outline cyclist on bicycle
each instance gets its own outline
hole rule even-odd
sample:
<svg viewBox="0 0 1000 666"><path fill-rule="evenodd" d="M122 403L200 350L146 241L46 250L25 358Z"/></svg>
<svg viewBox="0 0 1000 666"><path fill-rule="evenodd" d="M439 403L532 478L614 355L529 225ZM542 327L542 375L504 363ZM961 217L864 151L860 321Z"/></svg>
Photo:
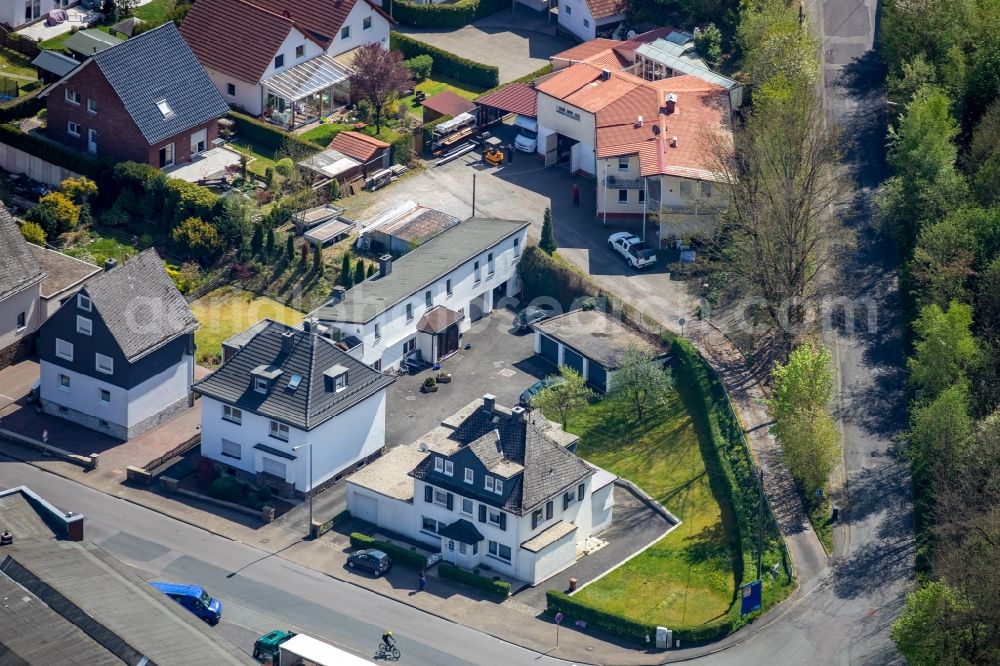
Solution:
<svg viewBox="0 0 1000 666"><path fill-rule="evenodd" d="M395 641L392 634L391 630L387 630L382 636L382 640L386 647L390 649L395 646Z"/></svg>

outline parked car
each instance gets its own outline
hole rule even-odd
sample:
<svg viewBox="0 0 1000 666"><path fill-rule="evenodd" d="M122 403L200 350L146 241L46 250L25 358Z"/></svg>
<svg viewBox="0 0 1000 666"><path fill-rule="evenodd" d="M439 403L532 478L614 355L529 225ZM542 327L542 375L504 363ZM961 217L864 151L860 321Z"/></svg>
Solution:
<svg viewBox="0 0 1000 666"><path fill-rule="evenodd" d="M632 268L638 269L654 265L657 258L654 250L637 236L628 232L618 232L611 235L608 239L608 246L622 256Z"/></svg>
<svg viewBox="0 0 1000 666"><path fill-rule="evenodd" d="M514 126L519 132L515 139L514 144L515 148L519 151L532 154L537 152L537 120L525 116L517 115L515 119Z"/></svg>
<svg viewBox="0 0 1000 666"><path fill-rule="evenodd" d="M357 568L364 569L371 572L376 578L386 573L391 569L392 563L391 559L388 554L382 551L374 549L367 549L354 552L348 556L347 566L352 569Z"/></svg>
<svg viewBox="0 0 1000 666"><path fill-rule="evenodd" d="M274 630L263 635L255 642L252 655L254 659L262 663L267 662L274 664L279 662L280 648L281 644L294 637L297 633L290 631Z"/></svg>
<svg viewBox="0 0 1000 666"><path fill-rule="evenodd" d="M539 322L553 315L554 310L553 306L545 304L530 306L517 313L514 322L514 327L519 331L524 331L530 329L531 324Z"/></svg>
<svg viewBox="0 0 1000 666"><path fill-rule="evenodd" d="M531 402L543 389L563 383L565 380L560 376L550 376L535 383L527 389L522 392L519 399L520 404L525 407L531 407Z"/></svg>
<svg viewBox="0 0 1000 666"><path fill-rule="evenodd" d="M152 585L197 616L211 625L215 625L221 620L222 606L220 601L212 597L202 588L195 585L161 582L151 582Z"/></svg>

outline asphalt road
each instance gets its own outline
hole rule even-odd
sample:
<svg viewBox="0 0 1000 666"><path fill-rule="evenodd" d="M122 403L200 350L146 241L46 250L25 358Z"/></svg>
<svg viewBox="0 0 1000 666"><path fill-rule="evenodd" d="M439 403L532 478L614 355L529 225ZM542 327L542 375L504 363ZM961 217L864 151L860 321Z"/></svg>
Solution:
<svg viewBox="0 0 1000 666"><path fill-rule="evenodd" d="M392 629L403 655L398 663L425 666L488 664L566 664L562 661L542 656L329 577L251 547L215 535L27 465L0 456L0 488L27 485L57 506L71 509L86 515L86 537L147 578L199 583L224 602L223 620L215 629L248 654L256 637L274 628L291 629L308 634L370 658L384 629Z"/></svg>

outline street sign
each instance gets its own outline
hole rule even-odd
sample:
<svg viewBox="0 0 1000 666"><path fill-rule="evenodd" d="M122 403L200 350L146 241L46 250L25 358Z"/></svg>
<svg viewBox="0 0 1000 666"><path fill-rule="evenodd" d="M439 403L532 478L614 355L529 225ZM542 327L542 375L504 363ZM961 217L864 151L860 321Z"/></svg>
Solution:
<svg viewBox="0 0 1000 666"><path fill-rule="evenodd" d="M564 616L562 612L557 612L554 618L557 627L556 636L556 647L560 646L559 645L559 630L562 620L563 622Z"/></svg>
<svg viewBox="0 0 1000 666"><path fill-rule="evenodd" d="M762 585L760 580L756 580L741 586L741 614L745 615L760 609L762 605Z"/></svg>
<svg viewBox="0 0 1000 666"><path fill-rule="evenodd" d="M555 615L554 621L555 620L556 625L561 624L562 620L563 622L564 617L563 613L559 612Z"/></svg>

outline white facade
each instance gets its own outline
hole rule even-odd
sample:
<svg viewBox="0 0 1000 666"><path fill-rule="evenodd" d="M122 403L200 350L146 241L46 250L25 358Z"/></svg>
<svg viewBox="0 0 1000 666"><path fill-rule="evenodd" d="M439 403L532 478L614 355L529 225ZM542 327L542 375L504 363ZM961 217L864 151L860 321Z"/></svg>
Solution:
<svg viewBox="0 0 1000 666"><path fill-rule="evenodd" d="M596 175L595 156L596 119L594 114L540 92L537 96L538 144L538 153L544 158L546 167L557 163L557 133L578 142L570 148L570 162L571 172L580 172L592 176Z"/></svg>
<svg viewBox="0 0 1000 666"><path fill-rule="evenodd" d="M558 23L561 28L571 33L582 41L589 41L596 38L598 26L617 23L624 20L624 14L617 14L596 20L593 17L587 0L559 0Z"/></svg>
<svg viewBox="0 0 1000 666"><path fill-rule="evenodd" d="M0 351L18 343L23 339L35 332L43 320L41 310L39 293L41 279L27 288L12 294L0 301Z"/></svg>
<svg viewBox="0 0 1000 666"><path fill-rule="evenodd" d="M9 0L0 5L0 21L16 29L43 19L52 11L56 9L63 9L79 4L75 1L69 2L58 0L40 0L36 3L31 0Z"/></svg>
<svg viewBox="0 0 1000 666"><path fill-rule="evenodd" d="M326 50L327 55L336 56L365 44L378 43L385 49L389 50L389 38L390 26L389 21L379 13L369 4L363 0L358 0L341 27L340 30ZM347 34L343 33L346 27L348 29Z"/></svg>
<svg viewBox="0 0 1000 666"><path fill-rule="evenodd" d="M429 285L414 285L415 291L411 296L391 306L363 324L326 320L322 321L340 330L343 335L356 337L362 341L359 358L366 364L374 365L380 362L380 369L384 371L398 366L410 352L418 348L417 324L426 311L439 305L464 313L465 318L459 322L460 332L468 330L473 320L492 311L498 304L494 303L493 290L506 285L506 294L513 297L519 290L516 267L526 242L526 227L476 256ZM432 358L429 348L421 349L424 359ZM362 283L353 288L363 293L367 283ZM424 341L423 347L430 343Z"/></svg>
<svg viewBox="0 0 1000 666"><path fill-rule="evenodd" d="M384 447L386 391L382 390L308 431L293 427L288 427L288 439L284 440L271 436L271 418L243 409L239 416L239 423L227 419L223 403L207 396L201 398L202 454L223 464L253 474L267 472L293 485L297 491L304 493L328 480L360 460L377 452ZM285 457L254 448L257 443L285 453ZM310 448L312 457L312 476L310 480ZM296 452L291 449L302 446Z"/></svg>
<svg viewBox="0 0 1000 666"><path fill-rule="evenodd" d="M185 353L180 361L129 389L103 381L97 377L73 371L44 360L40 361L40 393L45 411L126 440L130 431L156 417L170 407L187 402L194 371L194 356Z"/></svg>

